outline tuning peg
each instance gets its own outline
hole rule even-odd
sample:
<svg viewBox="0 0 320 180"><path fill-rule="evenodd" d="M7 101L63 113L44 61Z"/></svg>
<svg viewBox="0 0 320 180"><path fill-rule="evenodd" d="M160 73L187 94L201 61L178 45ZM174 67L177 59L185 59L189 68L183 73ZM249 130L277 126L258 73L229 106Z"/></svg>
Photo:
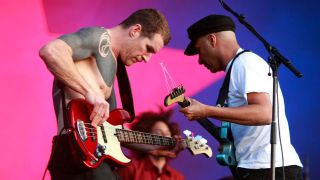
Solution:
<svg viewBox="0 0 320 180"><path fill-rule="evenodd" d="M195 135L195 140L198 141L200 141L202 138L202 136L198 135L196 137Z"/></svg>
<svg viewBox="0 0 320 180"><path fill-rule="evenodd" d="M202 138L200 141L201 143L206 144L208 141L206 139Z"/></svg>
<svg viewBox="0 0 320 180"><path fill-rule="evenodd" d="M188 130L184 130L183 132L186 136L190 136L192 133L192 132Z"/></svg>

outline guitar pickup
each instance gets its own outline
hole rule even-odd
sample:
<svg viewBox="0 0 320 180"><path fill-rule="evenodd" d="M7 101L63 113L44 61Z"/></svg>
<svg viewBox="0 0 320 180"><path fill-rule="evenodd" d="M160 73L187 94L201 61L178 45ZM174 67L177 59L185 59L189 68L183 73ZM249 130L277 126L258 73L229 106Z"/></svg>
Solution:
<svg viewBox="0 0 320 180"><path fill-rule="evenodd" d="M82 141L86 141L88 137L87 138L87 134L84 122L83 121L78 119L77 122L77 131Z"/></svg>

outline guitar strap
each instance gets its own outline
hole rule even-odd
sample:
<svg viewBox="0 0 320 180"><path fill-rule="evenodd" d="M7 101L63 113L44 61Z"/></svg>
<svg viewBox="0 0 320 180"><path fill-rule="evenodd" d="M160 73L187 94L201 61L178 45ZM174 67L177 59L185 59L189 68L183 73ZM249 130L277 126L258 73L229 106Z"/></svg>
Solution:
<svg viewBox="0 0 320 180"><path fill-rule="evenodd" d="M227 107L227 103L226 102L228 95L229 90L230 78L232 67L235 60L242 54L246 52L249 52L249 50L244 50L239 53L233 58L229 68L228 70L222 86L220 89L218 97L216 103L217 106L222 107ZM231 171L235 179L240 179L239 175L238 174L236 168L238 167L235 165L230 165L229 168ZM233 141L233 138L232 133L230 129L228 129L227 134L229 140Z"/></svg>
<svg viewBox="0 0 320 180"><path fill-rule="evenodd" d="M248 50L243 50L234 57L227 72L227 73L222 86L220 89L217 101L216 100L216 105L222 107L226 106L227 104L225 102L228 96L229 87L230 79L231 70L234 62L240 55L246 52L251 52Z"/></svg>
<svg viewBox="0 0 320 180"><path fill-rule="evenodd" d="M67 106L65 94L63 89L64 85L61 81L55 78L53 84L53 92L51 93L56 94L52 96L56 96L58 97L59 110L56 113L57 118L59 119L60 103L62 107L62 109L63 123L63 127L59 133L57 134L60 135L64 132L62 131L67 131L72 126L69 123L67 113ZM59 92L57 92L54 90L55 86L56 86L58 90L57 91ZM56 100L54 98L54 102L54 104ZM55 98L57 97L53 97Z"/></svg>
<svg viewBox="0 0 320 180"><path fill-rule="evenodd" d="M62 84L59 80L58 83L58 85L60 89L61 93L62 107L63 115L63 119L64 125L63 129L67 130L71 128L71 126L67 118L68 118L67 113L67 106L65 94L63 88L63 82Z"/></svg>
<svg viewBox="0 0 320 180"><path fill-rule="evenodd" d="M117 67L117 78L118 82L119 90L120 95L123 108L124 109L128 111L131 116L131 118L129 122L131 122L133 121L135 117L135 113L133 101L133 97L131 91L130 82L127 73L125 65L119 59Z"/></svg>

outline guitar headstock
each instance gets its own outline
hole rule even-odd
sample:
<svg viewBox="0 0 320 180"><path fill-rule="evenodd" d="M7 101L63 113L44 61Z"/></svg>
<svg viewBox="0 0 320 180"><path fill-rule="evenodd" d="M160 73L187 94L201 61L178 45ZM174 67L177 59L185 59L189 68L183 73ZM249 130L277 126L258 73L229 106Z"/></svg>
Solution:
<svg viewBox="0 0 320 180"><path fill-rule="evenodd" d="M183 132L186 136L186 141L188 149L192 152L193 155L201 154L205 154L208 157L212 157L212 151L210 147L206 144L207 142L207 140L198 135L195 137L194 137L192 132L188 130L184 130Z"/></svg>
<svg viewBox="0 0 320 180"><path fill-rule="evenodd" d="M184 102L185 98L184 94L185 92L184 86L180 85L179 86L171 90L170 94L165 97L164 104L166 106L168 106L174 103L180 103Z"/></svg>

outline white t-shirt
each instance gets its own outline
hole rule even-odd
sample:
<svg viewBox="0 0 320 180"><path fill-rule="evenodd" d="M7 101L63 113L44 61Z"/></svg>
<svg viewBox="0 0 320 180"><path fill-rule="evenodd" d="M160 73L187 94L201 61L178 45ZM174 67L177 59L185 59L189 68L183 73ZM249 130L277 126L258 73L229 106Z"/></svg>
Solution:
<svg viewBox="0 0 320 180"><path fill-rule="evenodd" d="M247 93L254 92L265 92L269 94L272 103L273 85L273 81L272 76L268 76L269 71L272 72L267 63L259 56L251 52L245 52L239 56L235 61L232 68L227 102L229 107L236 107L248 105L247 98ZM251 169L270 168L271 154L270 133L271 125L255 126L248 126L231 123L231 129L234 139L234 144L236 148L236 157L239 167ZM285 109L282 92L279 85L278 91L279 103L279 124L284 158L284 166L295 165L302 167L302 165L299 158L294 148L291 144L288 123L285 113ZM279 134L277 134L276 155L276 167L282 166L282 158L279 138ZM229 69L231 62L227 65L227 70ZM237 53L241 52L243 50L240 48Z"/></svg>

